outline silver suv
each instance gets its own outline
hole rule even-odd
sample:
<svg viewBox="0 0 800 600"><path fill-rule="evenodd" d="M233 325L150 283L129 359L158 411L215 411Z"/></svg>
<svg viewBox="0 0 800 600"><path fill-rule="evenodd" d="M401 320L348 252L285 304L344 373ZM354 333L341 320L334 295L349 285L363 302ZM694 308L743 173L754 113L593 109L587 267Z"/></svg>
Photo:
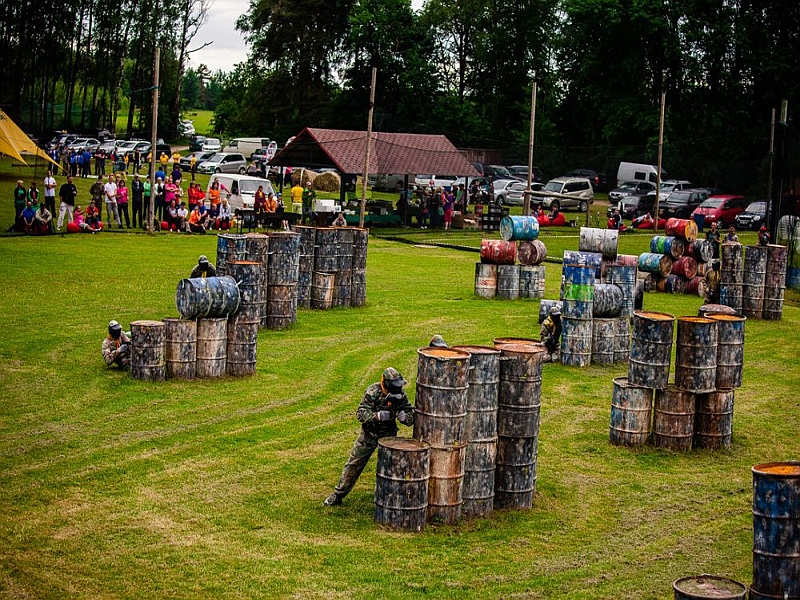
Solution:
<svg viewBox="0 0 800 600"><path fill-rule="evenodd" d="M217 153L197 166L197 171L201 173L234 173L245 174L247 167L247 162L242 153Z"/></svg>
<svg viewBox="0 0 800 600"><path fill-rule="evenodd" d="M578 177L558 177L547 182L541 192L534 192L535 197L540 199L547 207L560 209L576 208L581 212L586 212L594 197L593 188L589 179Z"/></svg>

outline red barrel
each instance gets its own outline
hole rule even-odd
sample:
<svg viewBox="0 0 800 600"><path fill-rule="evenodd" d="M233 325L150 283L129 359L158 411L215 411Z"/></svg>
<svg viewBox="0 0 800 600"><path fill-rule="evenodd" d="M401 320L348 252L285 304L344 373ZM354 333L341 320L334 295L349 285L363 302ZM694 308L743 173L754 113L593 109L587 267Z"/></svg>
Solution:
<svg viewBox="0 0 800 600"><path fill-rule="evenodd" d="M547 255L547 249L545 245L542 241L537 239L532 241L520 241L518 247L518 258L520 263L526 265L538 265L543 262Z"/></svg>
<svg viewBox="0 0 800 600"><path fill-rule="evenodd" d="M697 274L697 263L695 259L689 256L681 256L672 264L672 273L675 274L682 275L687 279L693 279Z"/></svg>
<svg viewBox="0 0 800 600"><path fill-rule="evenodd" d="M665 231L667 235L682 237L689 242L693 242L697 239L698 231L696 223L690 219L669 218L666 223Z"/></svg>
<svg viewBox="0 0 800 600"><path fill-rule="evenodd" d="M515 264L517 255L517 246L515 242L500 240L496 240L482 239L481 244L480 256L482 263L497 264Z"/></svg>

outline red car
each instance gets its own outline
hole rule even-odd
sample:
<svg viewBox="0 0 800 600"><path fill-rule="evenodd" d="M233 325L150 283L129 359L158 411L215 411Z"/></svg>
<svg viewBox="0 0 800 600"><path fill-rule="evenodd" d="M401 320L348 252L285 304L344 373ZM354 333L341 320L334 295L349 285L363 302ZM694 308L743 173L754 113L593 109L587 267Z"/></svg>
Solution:
<svg viewBox="0 0 800 600"><path fill-rule="evenodd" d="M696 215L704 215L704 226L710 226L712 222L718 222L724 227L728 227L735 224L736 216L744 211L749 203L743 196L737 195L713 195L701 203L692 213L693 220Z"/></svg>

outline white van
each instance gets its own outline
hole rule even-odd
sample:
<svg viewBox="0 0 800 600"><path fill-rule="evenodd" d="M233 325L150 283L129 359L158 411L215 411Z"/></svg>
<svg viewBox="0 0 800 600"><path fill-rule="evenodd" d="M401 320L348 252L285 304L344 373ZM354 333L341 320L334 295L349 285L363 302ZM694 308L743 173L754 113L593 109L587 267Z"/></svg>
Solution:
<svg viewBox="0 0 800 600"><path fill-rule="evenodd" d="M239 209L252 209L254 205L254 196L259 186L263 186L263 190L267 196L274 190L270 181L266 179L246 175L221 173L210 176L206 192L207 194L214 181L218 180L222 191L221 198L227 198L232 211Z"/></svg>
<svg viewBox="0 0 800 600"><path fill-rule="evenodd" d="M657 166L637 163L621 162L617 174L617 188L625 182L638 181L644 181L656 184L658 170ZM661 174L661 178L663 181L666 177L666 172L662 167Z"/></svg>
<svg viewBox="0 0 800 600"><path fill-rule="evenodd" d="M242 154L252 160L252 155L260 148L267 148L270 142L270 138L233 138L222 150L222 152L237 152Z"/></svg>

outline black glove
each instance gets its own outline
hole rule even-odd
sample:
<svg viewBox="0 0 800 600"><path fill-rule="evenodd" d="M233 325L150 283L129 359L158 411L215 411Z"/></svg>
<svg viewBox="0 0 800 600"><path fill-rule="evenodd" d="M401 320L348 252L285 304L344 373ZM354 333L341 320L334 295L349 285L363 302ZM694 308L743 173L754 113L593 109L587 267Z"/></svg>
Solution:
<svg viewBox="0 0 800 600"><path fill-rule="evenodd" d="M386 398L388 401L393 402L399 402L403 400L403 395L401 394L388 394Z"/></svg>
<svg viewBox="0 0 800 600"><path fill-rule="evenodd" d="M405 411L401 410L397 415L397 419L403 424L407 424L408 417Z"/></svg>
<svg viewBox="0 0 800 600"><path fill-rule="evenodd" d="M392 420L392 415L391 411L386 410L382 410L377 413L376 414L376 419L379 421L387 421Z"/></svg>

